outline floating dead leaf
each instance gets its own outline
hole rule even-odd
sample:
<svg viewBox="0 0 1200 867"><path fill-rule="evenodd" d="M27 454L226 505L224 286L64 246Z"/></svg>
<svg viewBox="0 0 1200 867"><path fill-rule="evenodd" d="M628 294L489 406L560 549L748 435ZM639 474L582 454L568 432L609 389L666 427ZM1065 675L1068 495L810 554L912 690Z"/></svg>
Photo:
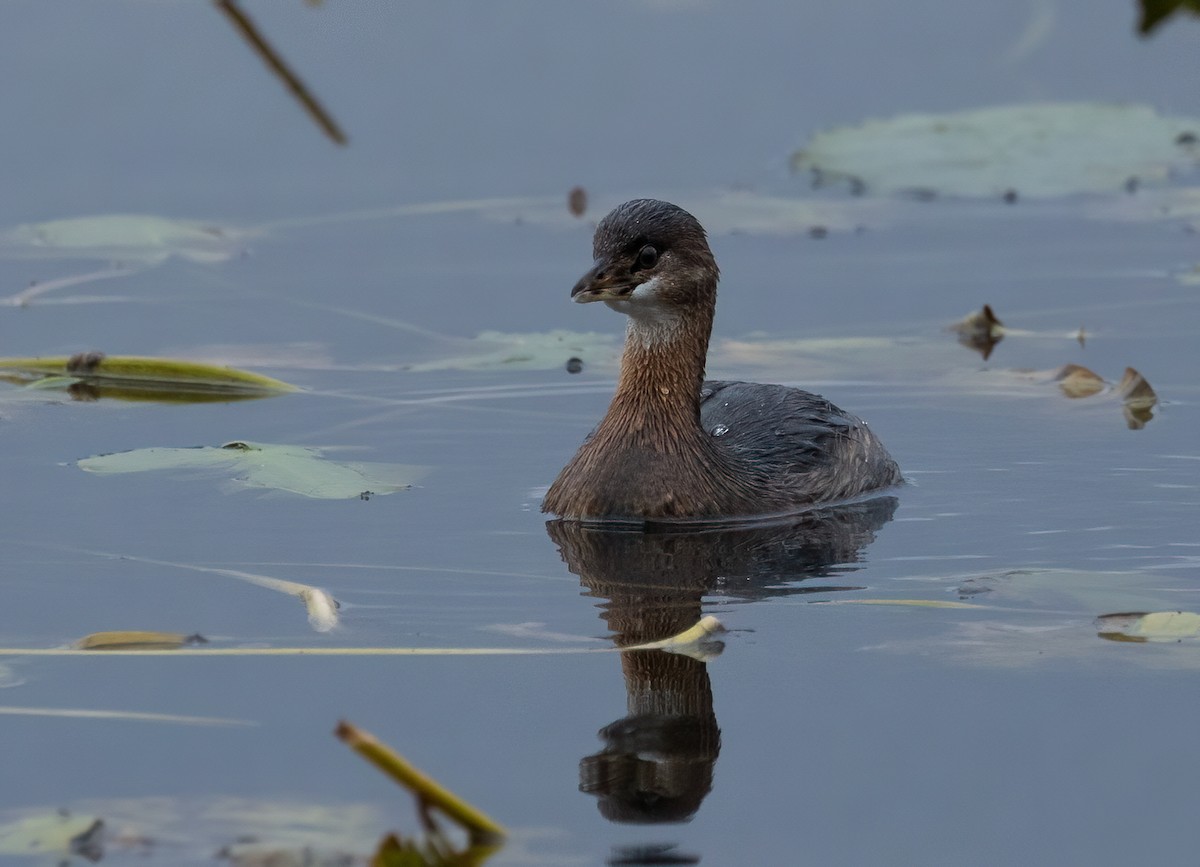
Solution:
<svg viewBox="0 0 1200 867"><path fill-rule="evenodd" d="M219 447L167 448L148 448L90 457L76 462L79 467L88 472L105 475L168 470L202 470L231 475L230 485L234 488L261 488L287 492L313 498L339 499L358 498L368 499L370 495L384 495L407 489L427 472L427 468L413 465L364 462L338 462L326 459L321 448L234 441Z"/></svg>
<svg viewBox="0 0 1200 867"><path fill-rule="evenodd" d="M1176 166L1197 164L1195 152L1179 143L1182 136L1200 127L1200 121L1184 117L1163 117L1149 105L1080 102L1007 105L945 114L908 114L820 132L792 156L792 170L812 172L816 181L844 181L855 189L888 194L942 195L999 198L1012 191L1022 198L1043 198L1085 193L1122 191L1132 177L1139 183L1166 181Z"/></svg>
<svg viewBox="0 0 1200 867"><path fill-rule="evenodd" d="M950 328L957 333L959 343L980 353L984 360L988 359L995 346L1003 339L1005 331L1003 324L996 316L989 304L984 304L981 310L969 314Z"/></svg>
<svg viewBox="0 0 1200 867"><path fill-rule="evenodd" d="M690 628L673 636L660 640L633 645L621 648L622 652L649 650L659 650L687 656L702 661L714 658L724 650L724 643L715 637L725 632L725 628L715 616L707 615Z"/></svg>
<svg viewBox="0 0 1200 867"><path fill-rule="evenodd" d="M1179 642L1185 640L1200 638L1200 614L1186 611L1161 611L1157 612L1131 612L1103 615L1095 620L1101 638L1116 641L1145 642Z"/></svg>
<svg viewBox="0 0 1200 867"><path fill-rule="evenodd" d="M1068 397L1073 399L1093 396L1103 391L1106 386L1105 380L1097 374L1085 367L1075 364L1068 364L1061 367L1054 377L1063 393Z"/></svg>
<svg viewBox="0 0 1200 867"><path fill-rule="evenodd" d="M178 648L183 646L207 644L207 639L198 634L186 635L178 633L147 631L108 631L90 634L78 640L74 646L79 649L100 651L120 649L124 650L131 649L161 650Z"/></svg>
<svg viewBox="0 0 1200 867"><path fill-rule="evenodd" d="M1153 409L1158 400L1157 395L1146 379L1138 371L1131 367L1127 367L1121 380L1115 387L1115 392L1123 398L1125 418L1130 429L1142 429L1153 417Z"/></svg>
<svg viewBox="0 0 1200 867"><path fill-rule="evenodd" d="M37 388L64 389L74 397L83 400L110 397L129 400L148 400L174 402L218 401L257 398L296 391L294 386L273 378L228 367L166 358L131 356L109 356L99 352L84 352L69 356L18 358L0 358L0 379Z"/></svg>

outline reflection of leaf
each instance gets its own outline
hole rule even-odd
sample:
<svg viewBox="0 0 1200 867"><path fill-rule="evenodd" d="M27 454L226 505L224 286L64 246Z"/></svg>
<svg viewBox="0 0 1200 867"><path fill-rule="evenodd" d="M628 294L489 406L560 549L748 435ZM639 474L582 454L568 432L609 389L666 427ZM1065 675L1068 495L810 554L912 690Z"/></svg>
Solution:
<svg viewBox="0 0 1200 867"><path fill-rule="evenodd" d="M876 193L920 192L962 196L1001 196L1012 191L1031 198L1121 190L1132 177L1141 182L1166 180L1174 164L1196 160L1186 135L1200 128L1200 121L1179 117L1161 117L1149 106L1077 102L1010 105L949 114L909 114L821 132L791 158L794 171L813 171L821 178L848 179Z"/></svg>
<svg viewBox="0 0 1200 867"><path fill-rule="evenodd" d="M1178 11L1184 10L1194 15L1200 15L1200 0L1140 0L1141 16L1138 28L1139 34L1143 36L1147 35L1166 19Z"/></svg>
<svg viewBox="0 0 1200 867"><path fill-rule="evenodd" d="M1177 642L1186 639L1200 638L1200 614L1183 611L1161 611L1108 614L1096 619L1100 637L1117 641L1150 642Z"/></svg>
<svg viewBox="0 0 1200 867"><path fill-rule="evenodd" d="M192 469L231 473L236 486L279 490L315 498L340 499L388 494L408 488L425 473L425 468L409 465L365 462L341 463L324 459L321 449L286 445L233 442L220 447L172 448L147 448L80 459L78 466L85 471L104 475L150 471Z"/></svg>
<svg viewBox="0 0 1200 867"><path fill-rule="evenodd" d="M0 379L41 388L65 389L77 399L93 399L109 397L133 400L152 400L186 402L251 398L294 391L295 387L274 378L226 367L172 359L131 356L108 356L95 351L67 356L26 358L0 358Z"/></svg>

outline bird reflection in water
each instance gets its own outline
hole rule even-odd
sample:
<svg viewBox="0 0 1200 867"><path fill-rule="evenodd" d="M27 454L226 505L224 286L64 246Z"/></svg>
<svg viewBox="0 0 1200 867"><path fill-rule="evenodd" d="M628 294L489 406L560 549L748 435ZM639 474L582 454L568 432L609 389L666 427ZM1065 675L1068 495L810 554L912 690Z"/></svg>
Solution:
<svg viewBox="0 0 1200 867"><path fill-rule="evenodd" d="M891 496L817 509L772 522L718 529L663 523L636 532L574 522L552 521L546 525L566 564L592 596L605 600L602 615L620 648L659 639L687 630L701 618L702 597L719 593L748 599L847 587L796 585L810 579L833 576L849 571L880 528L890 520L898 502ZM627 715L599 730L605 748L580 762L580 790L596 796L601 815L613 822L649 824L690 821L710 790L721 740L705 659L655 650L621 654L627 694Z"/></svg>

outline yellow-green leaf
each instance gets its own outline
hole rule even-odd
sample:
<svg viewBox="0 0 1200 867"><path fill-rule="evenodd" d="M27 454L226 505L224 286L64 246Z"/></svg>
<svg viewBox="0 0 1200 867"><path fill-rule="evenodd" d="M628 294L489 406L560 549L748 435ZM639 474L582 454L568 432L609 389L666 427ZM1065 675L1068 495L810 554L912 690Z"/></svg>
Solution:
<svg viewBox="0 0 1200 867"><path fill-rule="evenodd" d="M108 355L98 352L82 352L72 355L56 355L44 358L0 358L0 378L22 384L34 384L44 388L69 388L79 383L100 389L108 389L109 393L96 396L132 396L159 395L150 399L164 400L174 396L184 400L189 395L216 395L217 399L232 396L262 396L296 390L295 386L271 377L234 368L169 358L150 358L139 355Z"/></svg>

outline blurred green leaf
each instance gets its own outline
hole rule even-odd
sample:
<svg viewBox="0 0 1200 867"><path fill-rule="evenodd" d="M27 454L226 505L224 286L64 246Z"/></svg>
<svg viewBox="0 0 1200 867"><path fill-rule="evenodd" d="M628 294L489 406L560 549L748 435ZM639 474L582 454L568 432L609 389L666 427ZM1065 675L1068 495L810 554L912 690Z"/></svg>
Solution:
<svg viewBox="0 0 1200 867"><path fill-rule="evenodd" d="M1138 30L1140 35L1147 36L1165 20L1176 12L1181 10L1196 15L1200 15L1200 0L1140 0L1141 14Z"/></svg>

